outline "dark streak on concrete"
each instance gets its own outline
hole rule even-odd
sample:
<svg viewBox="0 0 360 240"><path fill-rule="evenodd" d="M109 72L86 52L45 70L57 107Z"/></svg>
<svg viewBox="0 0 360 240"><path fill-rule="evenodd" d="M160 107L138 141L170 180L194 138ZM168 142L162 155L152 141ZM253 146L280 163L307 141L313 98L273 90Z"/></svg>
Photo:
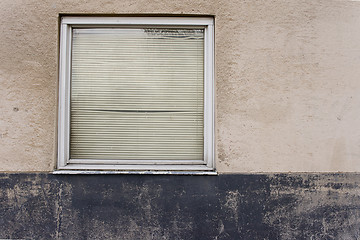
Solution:
<svg viewBox="0 0 360 240"><path fill-rule="evenodd" d="M63 175L39 174L0 174L1 189L0 194L0 238L23 239L360 239L360 174L300 174L195 176L107 175Z"/></svg>

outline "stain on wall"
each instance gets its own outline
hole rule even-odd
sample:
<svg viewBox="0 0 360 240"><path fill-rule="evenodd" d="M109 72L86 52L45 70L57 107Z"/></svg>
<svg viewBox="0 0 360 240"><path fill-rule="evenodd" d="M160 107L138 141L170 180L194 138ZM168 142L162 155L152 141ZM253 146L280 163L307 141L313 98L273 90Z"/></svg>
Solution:
<svg viewBox="0 0 360 240"><path fill-rule="evenodd" d="M285 239L335 239L340 240L360 238L360 174L296 174L240 175L201 176L137 175L72 175L26 174L0 174L0 238L23 239Z"/></svg>

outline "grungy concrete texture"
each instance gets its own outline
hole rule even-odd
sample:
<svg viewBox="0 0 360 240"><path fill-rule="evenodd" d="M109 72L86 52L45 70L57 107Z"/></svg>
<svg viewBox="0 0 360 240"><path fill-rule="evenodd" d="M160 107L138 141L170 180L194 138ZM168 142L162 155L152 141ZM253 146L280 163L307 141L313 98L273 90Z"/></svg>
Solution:
<svg viewBox="0 0 360 240"><path fill-rule="evenodd" d="M106 175L88 175L64 176L41 174L0 174L0 239L13 239L205 239L240 239L269 240L273 239L296 240L306 239L319 240L347 240L360 238L360 174L320 174L238 175L196 176Z"/></svg>
<svg viewBox="0 0 360 240"><path fill-rule="evenodd" d="M42 1L2 0L0 4L0 84L0 171L50 171L54 169L56 157L57 100L58 82L59 14L141 14L215 15L216 87L216 163L219 172L293 172L360 171L359 157L360 153L360 80L360 1L316 0L256 0L252 1L238 0L124 0L120 1L110 0L46 0Z"/></svg>

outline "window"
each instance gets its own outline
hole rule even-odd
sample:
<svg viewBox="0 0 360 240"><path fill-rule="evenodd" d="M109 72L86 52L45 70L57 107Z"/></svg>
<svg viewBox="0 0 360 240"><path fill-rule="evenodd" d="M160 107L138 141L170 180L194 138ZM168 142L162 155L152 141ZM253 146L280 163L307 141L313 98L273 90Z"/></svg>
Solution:
<svg viewBox="0 0 360 240"><path fill-rule="evenodd" d="M209 17L72 17L62 17L60 39L59 98L58 157L58 170L102 170L135 171L214 171L214 89L213 68L214 60L213 19Z"/></svg>

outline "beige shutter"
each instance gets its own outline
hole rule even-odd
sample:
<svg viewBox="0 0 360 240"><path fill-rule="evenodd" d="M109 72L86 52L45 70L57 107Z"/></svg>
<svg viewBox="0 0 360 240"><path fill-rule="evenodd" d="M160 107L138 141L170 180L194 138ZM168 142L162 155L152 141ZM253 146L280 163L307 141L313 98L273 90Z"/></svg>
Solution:
<svg viewBox="0 0 360 240"><path fill-rule="evenodd" d="M135 160L168 160L203 160L204 136L204 34L203 29L169 29L96 28L92 29L74 29L72 39L71 105L70 130L70 159Z"/></svg>

